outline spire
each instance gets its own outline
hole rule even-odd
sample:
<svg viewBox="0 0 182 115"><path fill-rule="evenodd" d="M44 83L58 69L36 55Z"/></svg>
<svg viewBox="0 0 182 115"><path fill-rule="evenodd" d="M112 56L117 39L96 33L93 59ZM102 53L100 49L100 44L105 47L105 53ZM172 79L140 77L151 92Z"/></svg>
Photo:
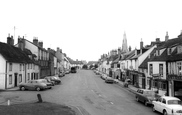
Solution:
<svg viewBox="0 0 182 115"><path fill-rule="evenodd" d="M166 32L165 41L167 41L169 39L168 32Z"/></svg>
<svg viewBox="0 0 182 115"><path fill-rule="evenodd" d="M122 48L122 52L128 52L128 48L127 43L126 33L124 31L123 39Z"/></svg>

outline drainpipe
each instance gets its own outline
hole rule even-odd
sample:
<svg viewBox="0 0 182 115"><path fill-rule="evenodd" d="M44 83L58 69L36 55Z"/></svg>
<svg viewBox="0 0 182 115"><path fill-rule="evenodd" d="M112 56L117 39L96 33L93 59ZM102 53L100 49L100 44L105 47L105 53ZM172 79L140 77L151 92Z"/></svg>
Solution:
<svg viewBox="0 0 182 115"><path fill-rule="evenodd" d="M6 64L5 77L5 89L7 89L7 62L6 60Z"/></svg>

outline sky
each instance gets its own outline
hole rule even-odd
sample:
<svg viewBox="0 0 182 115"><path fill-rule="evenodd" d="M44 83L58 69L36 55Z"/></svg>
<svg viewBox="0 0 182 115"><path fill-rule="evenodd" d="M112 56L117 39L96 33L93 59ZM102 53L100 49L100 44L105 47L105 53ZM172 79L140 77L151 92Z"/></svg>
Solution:
<svg viewBox="0 0 182 115"><path fill-rule="evenodd" d="M169 39L177 37L181 32L182 29L181 0L0 0L0 42L7 42L7 37L9 33L14 36L15 44L17 43L18 36L22 37L23 35L28 41L33 41L33 37L38 37L38 41L43 41L43 47L47 49L47 48L51 48L55 50L59 47L69 57L75 60L97 61L101 56L103 54L107 54L112 50L122 46L123 34L126 33L127 40L128 44L133 49L138 48L139 50L141 38L144 43L144 45L148 45L157 38L160 38L161 42L165 40L166 31L168 31ZM14 32L14 26L16 27Z"/></svg>

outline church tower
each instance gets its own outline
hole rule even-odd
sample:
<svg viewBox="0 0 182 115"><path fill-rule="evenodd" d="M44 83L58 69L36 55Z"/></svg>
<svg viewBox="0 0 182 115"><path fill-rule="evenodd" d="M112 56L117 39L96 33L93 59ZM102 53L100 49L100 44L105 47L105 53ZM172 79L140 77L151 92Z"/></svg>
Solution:
<svg viewBox="0 0 182 115"><path fill-rule="evenodd" d="M128 48L127 43L126 33L124 31L123 39L122 48L122 52L128 52Z"/></svg>

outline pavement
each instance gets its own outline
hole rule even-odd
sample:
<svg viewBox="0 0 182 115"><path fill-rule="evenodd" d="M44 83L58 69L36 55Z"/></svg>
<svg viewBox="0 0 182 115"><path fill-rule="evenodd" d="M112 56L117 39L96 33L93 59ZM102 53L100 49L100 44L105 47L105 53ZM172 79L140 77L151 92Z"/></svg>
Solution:
<svg viewBox="0 0 182 115"><path fill-rule="evenodd" d="M120 81L119 80L117 84L122 87L135 94L136 94L137 90L139 89L137 88L132 85L128 85L128 87L124 87L124 82Z"/></svg>

